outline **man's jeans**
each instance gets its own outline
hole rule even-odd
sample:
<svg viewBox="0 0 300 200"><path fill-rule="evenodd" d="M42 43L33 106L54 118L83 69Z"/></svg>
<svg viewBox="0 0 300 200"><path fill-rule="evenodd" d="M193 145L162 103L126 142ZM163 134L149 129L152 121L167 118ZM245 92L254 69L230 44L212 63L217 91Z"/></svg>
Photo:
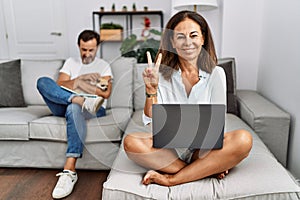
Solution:
<svg viewBox="0 0 300 200"><path fill-rule="evenodd" d="M71 103L71 99L76 95L69 92L65 90L58 86L56 82L50 78L46 77L38 78L37 84L37 88L46 103L54 116L65 117L67 124L67 136L68 146L66 154L67 157L81 157L83 152L83 144L85 140L86 136L87 130L86 120L91 118L105 116L106 114L105 110L102 106L97 113L93 115L84 109L83 111L80 105Z"/></svg>

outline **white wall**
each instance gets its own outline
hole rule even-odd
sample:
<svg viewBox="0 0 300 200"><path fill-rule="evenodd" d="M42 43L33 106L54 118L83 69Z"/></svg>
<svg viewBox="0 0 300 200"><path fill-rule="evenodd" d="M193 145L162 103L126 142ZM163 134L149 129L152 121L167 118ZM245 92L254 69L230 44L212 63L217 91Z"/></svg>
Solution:
<svg viewBox="0 0 300 200"><path fill-rule="evenodd" d="M262 8L263 1L259 0L227 0L223 2L223 28L221 50L221 57L235 57L237 64L237 89L256 89L258 67L259 59L261 26Z"/></svg>
<svg viewBox="0 0 300 200"><path fill-rule="evenodd" d="M5 17L2 11L3 11L3 4L2 6L3 1L0 1L0 59L8 59L9 57L8 48L9 48L7 43L6 34Z"/></svg>
<svg viewBox="0 0 300 200"><path fill-rule="evenodd" d="M300 178L300 159L299 155L300 149L300 102L300 49L300 28L299 24L300 20L300 11L299 13L300 4L300 0L265 0L263 19L262 38L261 43L260 58L258 74L258 81L257 86L259 91L265 96L270 99L291 114L292 120L291 124L288 168L296 177Z"/></svg>

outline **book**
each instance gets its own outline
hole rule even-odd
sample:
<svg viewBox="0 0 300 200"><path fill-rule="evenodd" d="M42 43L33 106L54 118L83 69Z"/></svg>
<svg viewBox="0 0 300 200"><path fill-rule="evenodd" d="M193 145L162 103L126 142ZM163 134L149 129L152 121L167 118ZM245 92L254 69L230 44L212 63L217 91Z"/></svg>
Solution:
<svg viewBox="0 0 300 200"><path fill-rule="evenodd" d="M95 98L99 97L98 96L94 94L90 94L86 93L77 92L69 88L62 86L60 86L61 88L70 92L74 94L76 94L83 97Z"/></svg>

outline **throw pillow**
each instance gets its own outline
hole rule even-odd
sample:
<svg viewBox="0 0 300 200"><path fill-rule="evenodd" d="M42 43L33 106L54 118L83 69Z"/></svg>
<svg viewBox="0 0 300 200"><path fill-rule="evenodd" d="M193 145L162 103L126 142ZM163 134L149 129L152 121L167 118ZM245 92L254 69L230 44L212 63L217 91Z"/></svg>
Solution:
<svg viewBox="0 0 300 200"><path fill-rule="evenodd" d="M235 68L235 62L234 58L226 58L222 59L219 59L218 62L218 66L222 67L224 70L226 75L227 91L227 113L231 113L237 115L238 113L237 105L236 92L236 86L235 79L236 81Z"/></svg>
<svg viewBox="0 0 300 200"><path fill-rule="evenodd" d="M26 105L24 100L22 84L21 83L21 72L20 65L21 61L19 60L15 60L6 62L0 64L0 107L25 107Z"/></svg>
<svg viewBox="0 0 300 200"><path fill-rule="evenodd" d="M132 89L133 83L133 67L136 63L136 59L135 58L127 57L120 57L116 59L111 63L110 64L112 71L114 77L112 85L112 91L109 99L108 100L107 108L113 108L117 107L122 108L126 107L126 108L130 107L130 109L133 105L133 87Z"/></svg>

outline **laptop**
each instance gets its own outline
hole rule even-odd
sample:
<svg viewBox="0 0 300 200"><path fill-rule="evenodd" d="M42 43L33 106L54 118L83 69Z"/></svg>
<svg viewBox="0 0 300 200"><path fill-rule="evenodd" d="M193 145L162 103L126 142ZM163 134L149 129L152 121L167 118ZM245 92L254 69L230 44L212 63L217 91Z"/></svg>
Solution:
<svg viewBox="0 0 300 200"><path fill-rule="evenodd" d="M208 150L215 149L221 149L223 146L225 119L225 105L221 104L153 104L152 109L152 121L153 143L153 147L158 148L187 148Z"/></svg>

